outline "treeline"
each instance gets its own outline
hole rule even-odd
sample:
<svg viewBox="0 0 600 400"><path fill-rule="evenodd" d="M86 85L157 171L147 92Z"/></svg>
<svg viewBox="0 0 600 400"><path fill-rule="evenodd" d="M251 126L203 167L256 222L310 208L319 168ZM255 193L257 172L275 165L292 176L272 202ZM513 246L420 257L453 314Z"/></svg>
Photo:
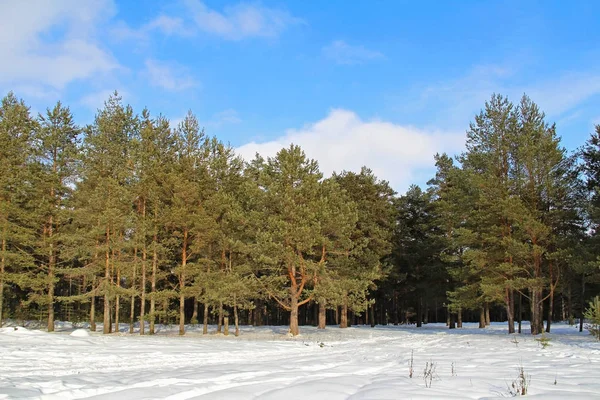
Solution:
<svg viewBox="0 0 600 400"><path fill-rule="evenodd" d="M482 328L492 319L509 320L509 333L522 318L530 319L533 334L549 329L552 320L581 317L586 300L598 292L597 227L600 217L600 126L578 154L567 156L553 127L545 122L544 114L525 96L517 106L500 96L493 96L468 131L466 152L454 160L445 154L436 156L437 172L426 191L414 186L399 198L385 181L379 179L367 168L325 177L297 145L280 150L275 157L242 161L229 146L206 134L191 111L176 128L162 115L154 116L145 108L138 116L115 92L87 127L76 126L69 108L59 103L43 115L33 116L25 103L10 92L0 106L0 318L46 318L49 332L54 330L55 318L89 321L92 331L101 313L104 333L110 333L122 321L130 322L130 333L139 321L139 334L154 333L156 322L179 322L179 334L184 334L185 324L202 322L207 334L209 322L217 323L219 332L231 316L238 335L238 324L289 324L291 334L298 335L300 324L377 324L446 320L451 328L478 317Z"/></svg>

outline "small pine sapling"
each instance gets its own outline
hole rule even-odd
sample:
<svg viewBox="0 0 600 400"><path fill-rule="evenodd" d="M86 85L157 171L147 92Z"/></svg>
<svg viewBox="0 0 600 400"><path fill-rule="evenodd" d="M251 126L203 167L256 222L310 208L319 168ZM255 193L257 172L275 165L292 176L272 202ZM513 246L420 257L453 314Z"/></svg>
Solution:
<svg viewBox="0 0 600 400"><path fill-rule="evenodd" d="M584 314L585 319L590 323L586 324L586 328L596 339L600 340L600 297L596 296L593 300L589 302L589 306L586 310Z"/></svg>

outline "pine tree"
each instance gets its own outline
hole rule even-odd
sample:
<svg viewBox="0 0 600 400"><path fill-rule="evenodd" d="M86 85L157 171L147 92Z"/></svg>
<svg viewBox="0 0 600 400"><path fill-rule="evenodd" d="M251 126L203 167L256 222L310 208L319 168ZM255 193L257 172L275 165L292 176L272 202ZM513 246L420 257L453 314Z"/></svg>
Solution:
<svg viewBox="0 0 600 400"><path fill-rule="evenodd" d="M23 278L22 272L28 267L34 264L32 247L35 236L35 225L30 216L33 178L31 168L33 155L32 140L36 126L35 121L31 118L28 107L11 92L3 98L0 104L0 328L4 317L4 286L20 282Z"/></svg>
<svg viewBox="0 0 600 400"><path fill-rule="evenodd" d="M441 284L445 282L447 277L439 258L442 249L440 238L435 222L434 206L432 200L432 193L422 191L418 186L412 185L404 196L400 197L397 202L398 211L397 215L398 221L394 243L394 262L398 269L406 274L405 285L416 311L416 321L417 327L421 327L424 319L424 305L426 301Z"/></svg>
<svg viewBox="0 0 600 400"><path fill-rule="evenodd" d="M350 301L351 308L358 313L366 310L367 302L364 296L366 290L361 287L368 287L372 282L372 278L362 282L351 265L351 256L354 246L351 236L354 232L358 218L358 212L354 203L333 177L322 181L320 200L318 208L318 218L320 225L320 242L315 252L318 256L318 267L314 277L314 297L319 306L318 315L318 329L324 329L326 325L326 308L338 307L346 303L347 293L351 292L356 295L356 301Z"/></svg>
<svg viewBox="0 0 600 400"><path fill-rule="evenodd" d="M94 124L87 127L84 131L84 141L81 180L78 184L79 208L78 212L79 222L83 229L87 229L85 248L88 268L92 275L101 274L96 287L91 287L92 303L96 293L104 295L103 332L108 333L112 332L111 311L111 300L115 301L117 316L119 312L118 306L120 295L125 293L120 290L120 281L116 279L119 274L119 261L116 256L125 248L124 237L130 212L133 197L130 190L133 168L130 155L131 141L137 129L138 121L130 106L123 106L117 92L108 99L96 116Z"/></svg>
<svg viewBox="0 0 600 400"><path fill-rule="evenodd" d="M341 327L347 327L347 315L348 307L356 312L365 311L367 304L366 300L369 290L375 288L375 281L381 278L384 272L389 269L389 258L392 248L391 243L395 221L395 212L393 204L393 197L395 193L386 181L378 180L370 169L363 167L360 173L346 172L333 176L341 188L345 190L351 200L356 204L357 214L357 222L350 236L353 243L353 248L349 258L347 268L348 273L342 289L341 318Z"/></svg>
<svg viewBox="0 0 600 400"><path fill-rule="evenodd" d="M55 289L58 279L56 275L61 263L60 250L63 243L61 236L66 234L63 230L64 225L69 222L71 211L68 203L71 192L71 188L75 180L78 155L78 137L80 130L73 121L73 117L69 108L65 107L59 102L53 109L46 109L46 115L38 115L39 127L36 131L37 154L41 170L36 186L37 198L40 205L38 210L41 237L37 238L36 249L37 256L46 275L32 280L32 287L33 291L30 295L30 300L47 306L48 318L47 328L49 332L54 331L54 319Z"/></svg>
<svg viewBox="0 0 600 400"><path fill-rule="evenodd" d="M260 269L257 273L264 291L283 308L290 312L290 334L298 335L298 308L311 301L312 297L308 291L318 266L317 256L314 252L319 242L320 229L318 220L319 186L322 175L319 171L316 161L308 159L303 151L297 146L292 145L279 151L275 157L264 160L257 158L249 167L257 178L258 190L253 194L260 197L256 202L258 210L265 210L257 223L256 244L254 251L255 261L259 263Z"/></svg>
<svg viewBox="0 0 600 400"><path fill-rule="evenodd" d="M195 277L200 271L198 262L189 263L193 259L198 258L209 239L212 226L205 202L210 194L210 179L208 173L207 157L208 140L205 136L204 131L199 129L198 120L189 112L185 119L177 129L177 158L172 176L173 184L173 191L172 202L168 219L168 227L179 248L179 264L174 270L178 277L179 305L179 334L183 335L185 331L185 300L190 294L191 288L187 285L193 283Z"/></svg>

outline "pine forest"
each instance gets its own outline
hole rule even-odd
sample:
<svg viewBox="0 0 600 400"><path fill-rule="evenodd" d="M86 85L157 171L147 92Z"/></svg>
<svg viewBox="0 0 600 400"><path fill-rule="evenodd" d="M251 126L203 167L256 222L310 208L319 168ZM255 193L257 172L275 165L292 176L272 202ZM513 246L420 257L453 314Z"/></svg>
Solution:
<svg viewBox="0 0 600 400"><path fill-rule="evenodd" d="M69 107L59 102L36 116L24 101L11 92L1 100L0 112L0 325L5 319L46 321L48 331L54 331L56 321L88 322L93 332L100 321L105 334L113 332L119 324L129 323L130 331L151 336L159 323L177 325L182 336L188 324L201 324L205 334L213 324L220 333L231 325L238 336L240 325L289 325L290 335L298 335L303 325L348 327L352 325L421 324L445 322L450 330L475 321L483 329L493 321L507 322L506 333L521 332L521 321L531 321L529 334L550 333L553 320L582 324L589 301L600 293L600 124L576 152L568 153L561 145L560 133L526 94L518 102L498 94L492 95L466 129L465 151L460 154L437 154L431 162L437 169L425 188L414 185L401 195L365 165L360 171L341 171L325 177L316 161L295 144L282 149L273 157L242 160L234 148L207 133L191 111L176 127L156 110L132 110L115 91L87 126L77 126Z"/></svg>

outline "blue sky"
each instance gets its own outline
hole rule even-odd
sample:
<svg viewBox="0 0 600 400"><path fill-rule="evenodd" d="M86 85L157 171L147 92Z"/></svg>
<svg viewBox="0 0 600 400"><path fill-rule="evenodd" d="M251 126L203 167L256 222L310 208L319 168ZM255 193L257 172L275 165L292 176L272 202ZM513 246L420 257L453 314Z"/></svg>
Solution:
<svg viewBox="0 0 600 400"><path fill-rule="evenodd" d="M234 146L247 158L257 151L269 156L292 141L303 146L309 156L318 160L325 173L367 165L401 192L411 183L423 184L433 173L433 153L445 151L453 154L462 151L466 127L493 92L503 93L516 102L525 91L547 114L548 122L556 122L565 147L572 150L584 142L600 119L600 30L598 24L600 1L331 1L257 2L180 0L171 1L65 0L0 1L0 90L13 90L38 112L60 100L71 107L79 123L89 123L110 92L116 89L138 111L147 106L153 114L162 113L176 123L191 109L209 133Z"/></svg>

